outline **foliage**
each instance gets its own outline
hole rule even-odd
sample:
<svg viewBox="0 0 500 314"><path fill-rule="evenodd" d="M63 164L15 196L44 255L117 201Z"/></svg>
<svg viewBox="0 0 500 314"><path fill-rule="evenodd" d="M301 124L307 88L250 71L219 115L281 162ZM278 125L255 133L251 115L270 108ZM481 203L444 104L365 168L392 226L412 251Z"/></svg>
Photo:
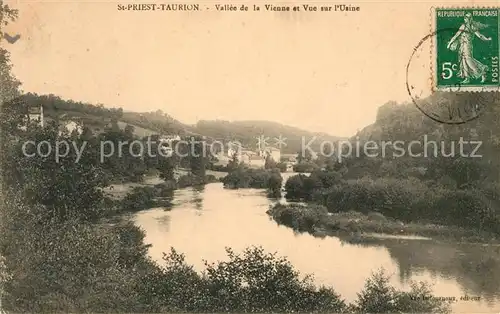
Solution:
<svg viewBox="0 0 500 314"><path fill-rule="evenodd" d="M286 172L287 170L287 163L284 162L280 162L276 164L276 169L277 167L280 171L281 172Z"/></svg>
<svg viewBox="0 0 500 314"><path fill-rule="evenodd" d="M34 146L26 146L26 155L22 151L23 144L30 140L38 143L44 140L55 147L58 141L74 141L79 148L83 145L81 138L72 139L66 135L58 136L56 126L50 125L43 129L39 129L35 126L24 132L18 132L16 141L8 140L10 135L4 133L2 167L4 171L3 183L17 189L22 192L26 202L45 206L45 210L41 213L50 219L63 220L73 217L78 217L89 220L99 217L103 201L103 196L100 188L105 187L106 177L103 169L96 165L93 153L89 150L85 150L81 156L77 156L76 150L70 150L67 156L57 162L53 153L44 158L35 153L33 158L28 156L34 152Z"/></svg>
<svg viewBox="0 0 500 314"><path fill-rule="evenodd" d="M340 173L333 171L327 171L319 170L311 173L309 176L302 174L295 175L289 178L285 184L286 198L294 200L313 200L315 194L320 192L324 189L330 188L338 184L342 183L342 176Z"/></svg>
<svg viewBox="0 0 500 314"><path fill-rule="evenodd" d="M186 175L180 176L178 180L177 179L178 188L182 188L191 186L202 185L209 183L213 183L219 181L212 175L206 175L203 177L196 176L191 174Z"/></svg>
<svg viewBox="0 0 500 314"><path fill-rule="evenodd" d="M297 163L293 166L293 170L294 172L305 173L309 173L319 169L318 165L312 162L305 161Z"/></svg>
<svg viewBox="0 0 500 314"><path fill-rule="evenodd" d="M33 93L27 93L21 96L21 101L29 107L29 108L43 106L45 114L49 117L56 118L65 112L70 113L80 113L89 114L95 116L99 116L110 119L120 119L123 114L123 108L105 108L103 104L94 105L89 103L77 102L70 100L64 100L57 96L52 94L46 95L40 95Z"/></svg>
<svg viewBox="0 0 500 314"><path fill-rule="evenodd" d="M201 274L196 273L193 268L185 263L184 256L173 249L169 254L164 256L165 264L161 273L156 276L152 284L156 292L155 302L159 303L154 309L173 309L177 311L200 312L288 312L303 311L314 312L323 311L338 312L346 309L344 301L331 289L323 287L316 288L309 277L300 278L300 275L286 259L264 252L262 248L252 247L245 250L242 255L234 253L231 249L227 249L228 260L215 263L205 262L206 270Z"/></svg>
<svg viewBox="0 0 500 314"><path fill-rule="evenodd" d="M122 201L121 207L126 211L137 211L149 208L154 207L155 203L154 201L155 193L155 188L151 187L135 187L132 192L128 193Z"/></svg>
<svg viewBox="0 0 500 314"><path fill-rule="evenodd" d="M376 211L386 216L408 222L415 221L427 221L441 224L478 229L497 233L500 232L498 225L500 221L500 213L494 200L495 196L493 193L486 193L479 189L457 190L438 185L430 187L416 178L404 179L381 178L376 180L365 178L345 182L317 192L314 198L315 202L325 205L332 212L345 212L353 210L365 213ZM296 193L304 193L305 188L301 188Z"/></svg>
<svg viewBox="0 0 500 314"><path fill-rule="evenodd" d="M265 163L264 168L267 169L273 169L277 167L277 163L274 160L270 154L267 154L266 158L265 159Z"/></svg>
<svg viewBox="0 0 500 314"><path fill-rule="evenodd" d="M204 179L206 169L207 157L205 144L202 138L193 138L193 141L191 142L190 149L191 154L189 155L190 165L191 170L194 175Z"/></svg>
<svg viewBox="0 0 500 314"><path fill-rule="evenodd" d="M146 270L149 263L146 256L147 248L143 243L144 234L131 223L109 227L83 222L79 219L70 219L63 222L53 222L38 214L42 211L41 205L25 205L19 192L9 191L6 199L6 203L1 212L0 227L2 231L0 242L0 253L5 256L7 269L11 275L5 285L4 305L6 309L15 312L79 312L84 311L99 312L112 309L119 312L128 311L141 311L141 304L137 302L136 286L142 283L142 272Z"/></svg>
<svg viewBox="0 0 500 314"><path fill-rule="evenodd" d="M411 290L407 292L397 290L389 284L390 276L386 274L384 270L381 269L368 278L362 291L358 293L358 297L353 307L355 312L360 313L450 313L450 308L449 303L435 298L432 294L432 291L429 286L422 282L418 283L415 282L411 284Z"/></svg>
<svg viewBox="0 0 500 314"><path fill-rule="evenodd" d="M240 167L235 170L230 172L222 180L224 187L233 189L238 188L265 188L270 189L273 193L281 190L282 179L281 175L277 169L266 170L264 169L254 169L248 168Z"/></svg>
<svg viewBox="0 0 500 314"><path fill-rule="evenodd" d="M230 172L235 170L239 168L241 165L240 161L238 160L238 156L236 152L231 156L231 158L227 166L226 171Z"/></svg>
<svg viewBox="0 0 500 314"><path fill-rule="evenodd" d="M283 179L279 172L277 171L273 171L270 178L269 177L268 185L267 190L268 188L268 194L271 196L276 198L281 197L281 191L282 187Z"/></svg>
<svg viewBox="0 0 500 314"><path fill-rule="evenodd" d="M313 232L315 228L320 226L326 219L328 213L325 207L312 205L308 206L296 204L285 205L277 203L267 213L271 215L276 221L295 230L303 232Z"/></svg>

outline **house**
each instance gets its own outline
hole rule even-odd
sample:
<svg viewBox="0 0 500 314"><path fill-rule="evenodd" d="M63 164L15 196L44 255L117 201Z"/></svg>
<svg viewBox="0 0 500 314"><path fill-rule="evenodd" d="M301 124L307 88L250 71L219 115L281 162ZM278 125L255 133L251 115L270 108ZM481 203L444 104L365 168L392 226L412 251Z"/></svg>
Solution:
<svg viewBox="0 0 500 314"><path fill-rule="evenodd" d="M247 164L249 167L254 168L264 168L265 166L265 158L256 154L248 157L248 162L244 163Z"/></svg>
<svg viewBox="0 0 500 314"><path fill-rule="evenodd" d="M164 157L171 157L173 155L174 151L170 146L166 146L162 145L159 147L161 151L160 155Z"/></svg>
<svg viewBox="0 0 500 314"><path fill-rule="evenodd" d="M162 148L166 146L167 146L170 148L172 147L172 143L175 141L180 141L181 139L179 135L171 135L165 136L163 135L159 137L158 140Z"/></svg>
<svg viewBox="0 0 500 314"><path fill-rule="evenodd" d="M43 127L44 125L44 118L43 105L40 105L40 107L33 107L29 108L28 115L27 117L29 122L34 121L39 121L40 126Z"/></svg>
<svg viewBox="0 0 500 314"><path fill-rule="evenodd" d="M250 161L254 159L253 157L259 156L259 154L253 151L245 149L244 148L241 152L241 157L240 161L247 164L250 164Z"/></svg>
<svg viewBox="0 0 500 314"><path fill-rule="evenodd" d="M294 164L297 163L297 159L298 155L297 153L293 154L281 154L281 161Z"/></svg>
<svg viewBox="0 0 500 314"><path fill-rule="evenodd" d="M271 157L274 161L279 163L281 158L281 150L277 148L271 147L270 147L268 151L269 152Z"/></svg>
<svg viewBox="0 0 500 314"><path fill-rule="evenodd" d="M72 120L67 120L69 121L61 121L61 124L59 128L59 135L61 135L63 131L68 131L70 135L71 134L75 131L79 134L82 134L83 130L83 127L78 123Z"/></svg>
<svg viewBox="0 0 500 314"><path fill-rule="evenodd" d="M165 142L170 143L174 141L180 141L181 139L182 138L178 135L164 135L159 138L160 142Z"/></svg>
<svg viewBox="0 0 500 314"><path fill-rule="evenodd" d="M29 122L37 121L41 127L45 127L45 119L44 114L43 105L40 105L40 107L33 107L29 108L27 117ZM59 136L66 130L70 134L74 131L78 132L79 135L83 132L83 128L81 124L72 120L63 120L59 122ZM25 125L22 129L26 129Z"/></svg>

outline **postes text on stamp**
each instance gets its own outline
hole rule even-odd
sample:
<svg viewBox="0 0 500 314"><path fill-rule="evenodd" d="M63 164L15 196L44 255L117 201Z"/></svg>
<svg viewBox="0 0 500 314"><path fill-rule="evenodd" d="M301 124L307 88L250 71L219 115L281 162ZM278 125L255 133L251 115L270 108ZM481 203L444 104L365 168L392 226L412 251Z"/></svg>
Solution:
<svg viewBox="0 0 500 314"><path fill-rule="evenodd" d="M460 91L499 91L499 64L500 60L499 41L500 26L499 21L500 8L478 8L468 7L466 8L435 8L432 12L433 28L436 32L433 45L433 86L433 90L444 91L453 91L458 87Z"/></svg>

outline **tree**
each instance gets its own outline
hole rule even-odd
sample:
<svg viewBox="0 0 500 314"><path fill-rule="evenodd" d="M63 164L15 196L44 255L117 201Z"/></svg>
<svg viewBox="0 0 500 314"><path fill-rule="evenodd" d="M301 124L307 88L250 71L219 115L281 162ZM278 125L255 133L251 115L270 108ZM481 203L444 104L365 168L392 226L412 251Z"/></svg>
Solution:
<svg viewBox="0 0 500 314"><path fill-rule="evenodd" d="M269 195L273 196L274 197L281 197L281 191L283 179L278 170L276 169L271 175L268 181L268 189Z"/></svg>
<svg viewBox="0 0 500 314"><path fill-rule="evenodd" d="M238 154L235 151L231 157L231 158L227 166L228 171L230 172L238 168L239 166Z"/></svg>
<svg viewBox="0 0 500 314"><path fill-rule="evenodd" d="M4 49L0 47L0 101L1 103L13 100L14 99L19 96L19 90L20 82L11 74L11 70L12 66L10 63L9 53ZM0 40L3 40L3 35L2 28L10 22L14 21L18 15L18 11L10 8L9 6L0 1Z"/></svg>
<svg viewBox="0 0 500 314"><path fill-rule="evenodd" d="M127 124L124 130L125 134L130 138L133 138L134 133L135 129L133 125Z"/></svg>
<svg viewBox="0 0 500 314"><path fill-rule="evenodd" d="M265 169L273 169L277 167L277 165L273 158L272 157L268 152L265 161Z"/></svg>
<svg viewBox="0 0 500 314"><path fill-rule="evenodd" d="M206 167L206 151L205 142L201 138L197 137L192 139L190 145L190 156L189 156L191 171L195 176L201 177L205 177Z"/></svg>
<svg viewBox="0 0 500 314"><path fill-rule="evenodd" d="M176 165L175 159L175 155L170 157L159 157L158 160L158 166L159 174L160 178L161 178L166 181L175 179L174 174L176 173L174 172Z"/></svg>

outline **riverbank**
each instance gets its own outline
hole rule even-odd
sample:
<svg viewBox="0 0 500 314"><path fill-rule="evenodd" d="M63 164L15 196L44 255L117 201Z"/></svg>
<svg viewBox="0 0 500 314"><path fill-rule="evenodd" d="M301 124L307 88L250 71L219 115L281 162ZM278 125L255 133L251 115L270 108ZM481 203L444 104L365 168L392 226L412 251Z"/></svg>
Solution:
<svg viewBox="0 0 500 314"><path fill-rule="evenodd" d="M447 242L481 243L496 244L500 243L498 236L492 233L452 226L448 226L426 223L404 223L398 220L386 217L380 213L372 212L367 214L351 211L347 212L329 213L324 206L311 204L276 204L266 212L278 223L289 227L301 232L307 232L317 237L334 236L343 238L353 242L369 238L394 237L408 237L422 240L431 239Z"/></svg>
<svg viewBox="0 0 500 314"><path fill-rule="evenodd" d="M134 212L153 207L160 207L171 208L172 202L173 192L178 189L195 186L199 187L211 183L219 182L220 178L227 174L211 171L207 171L206 177L199 177L192 175L188 172L184 171L174 180L164 180L156 176L148 176L140 183L130 182L110 185L102 190L105 202L109 210L101 217L105 220L120 214Z"/></svg>
<svg viewBox="0 0 500 314"><path fill-rule="evenodd" d="M129 182L117 184L112 184L102 189L105 196L113 200L122 200L128 194L132 192L135 188L146 187L153 187L165 183L165 181L157 176L159 175L152 175L144 178L143 182ZM206 173L207 176L214 176L217 181L221 178L225 177L228 174L225 172L207 170ZM178 171L179 178L189 174L189 170L182 169Z"/></svg>

